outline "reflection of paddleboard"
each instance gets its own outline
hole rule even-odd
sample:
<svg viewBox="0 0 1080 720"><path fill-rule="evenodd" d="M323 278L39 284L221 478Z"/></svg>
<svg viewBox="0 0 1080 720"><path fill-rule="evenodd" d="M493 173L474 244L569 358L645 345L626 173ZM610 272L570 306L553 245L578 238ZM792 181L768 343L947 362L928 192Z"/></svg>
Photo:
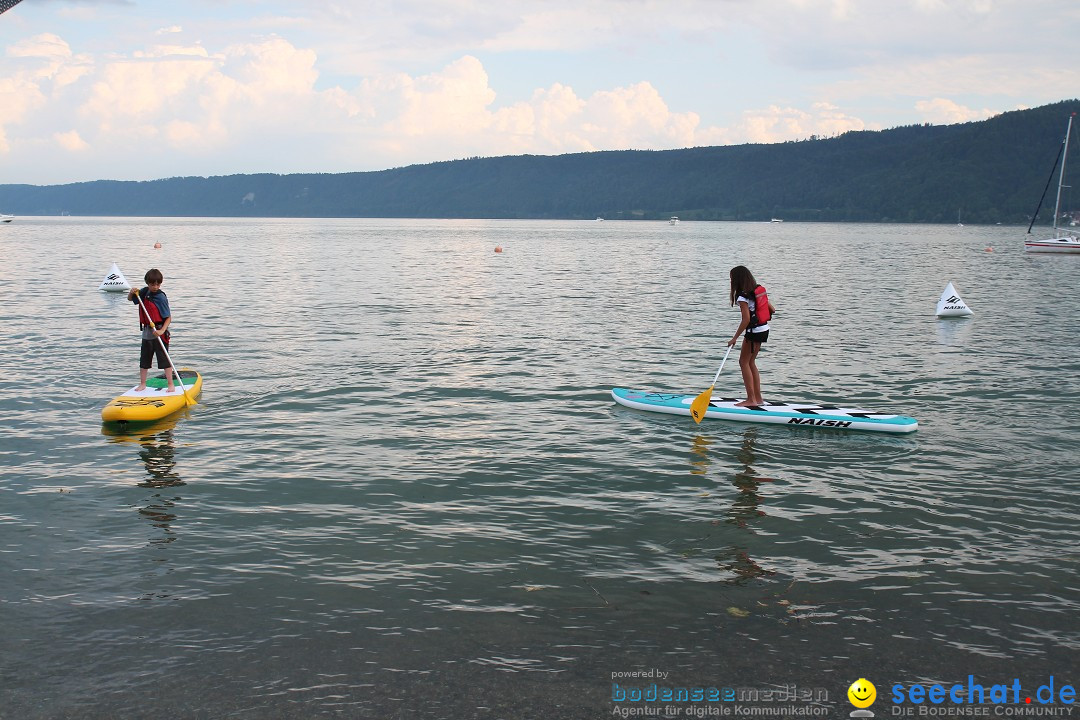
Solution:
<svg viewBox="0 0 1080 720"><path fill-rule="evenodd" d="M127 423L107 422L101 424L101 434L109 438L109 442L120 443L135 443L140 444L149 441L156 441L158 437L175 429L180 420L186 416L182 413L174 413L173 415L156 420L137 423L131 426Z"/></svg>
<svg viewBox="0 0 1080 720"><path fill-rule="evenodd" d="M744 422L769 423L897 433L913 432L919 427L915 418L855 408L811 403L785 402L767 402L761 406L739 407L734 405L741 400L734 398L712 398L704 417ZM617 403L640 410L690 416L690 405L696 396L614 388L611 395Z"/></svg>
<svg viewBox="0 0 1080 720"><path fill-rule="evenodd" d="M174 377L174 389L171 393L166 391L167 385L164 375L147 379L147 387L139 392L134 387L111 401L102 409L102 419L106 422L145 422L157 420L184 408L189 404ZM186 391L187 398L194 401L201 391L202 381L201 375L194 370L182 369L179 373Z"/></svg>

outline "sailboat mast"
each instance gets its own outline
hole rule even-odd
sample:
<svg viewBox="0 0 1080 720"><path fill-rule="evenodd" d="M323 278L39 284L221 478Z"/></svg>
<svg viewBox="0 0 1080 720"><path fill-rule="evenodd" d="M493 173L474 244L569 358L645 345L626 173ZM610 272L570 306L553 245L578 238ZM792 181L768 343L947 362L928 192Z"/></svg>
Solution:
<svg viewBox="0 0 1080 720"><path fill-rule="evenodd" d="M1072 124L1075 113L1070 115L1063 147L1061 167L1053 221L1053 228L1056 230L1058 226L1061 196L1063 186L1067 156L1068 145L1070 137Z"/></svg>

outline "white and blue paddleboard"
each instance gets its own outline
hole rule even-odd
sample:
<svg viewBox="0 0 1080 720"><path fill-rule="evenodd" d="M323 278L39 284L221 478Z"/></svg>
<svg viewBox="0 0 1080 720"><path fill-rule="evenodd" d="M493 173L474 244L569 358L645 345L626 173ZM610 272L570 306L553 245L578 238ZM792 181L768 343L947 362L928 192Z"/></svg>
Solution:
<svg viewBox="0 0 1080 720"><path fill-rule="evenodd" d="M735 421L835 428L840 429L900 433L914 432L919 427L916 418L843 406L793 402L767 402L759 406L737 407L738 398L714 398L710 402L704 417ZM690 416L690 404L698 396L616 388L611 393L617 403L640 410Z"/></svg>

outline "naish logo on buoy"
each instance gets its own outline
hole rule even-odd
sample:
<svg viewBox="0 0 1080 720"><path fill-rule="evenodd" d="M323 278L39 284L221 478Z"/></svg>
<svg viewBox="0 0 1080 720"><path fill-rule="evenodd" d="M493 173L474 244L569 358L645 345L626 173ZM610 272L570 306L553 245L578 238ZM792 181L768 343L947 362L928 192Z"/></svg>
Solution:
<svg viewBox="0 0 1080 720"><path fill-rule="evenodd" d="M791 418L787 424L810 425L832 427L849 427L853 423L849 421L831 420L807 418Z"/></svg>
<svg viewBox="0 0 1080 720"><path fill-rule="evenodd" d="M963 311L968 309L966 305L959 296L953 295L944 301L943 310L959 310Z"/></svg>

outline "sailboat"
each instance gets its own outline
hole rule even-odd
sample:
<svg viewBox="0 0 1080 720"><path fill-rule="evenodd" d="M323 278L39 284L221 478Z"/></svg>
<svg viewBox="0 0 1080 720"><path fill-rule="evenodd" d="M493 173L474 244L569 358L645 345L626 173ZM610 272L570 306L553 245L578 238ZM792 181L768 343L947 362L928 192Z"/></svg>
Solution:
<svg viewBox="0 0 1080 720"><path fill-rule="evenodd" d="M1059 155L1061 163L1053 221L1053 238L1043 240L1025 239L1025 250L1031 252L1058 253L1080 253L1080 240L1076 229L1067 230L1059 227L1061 204L1062 189L1068 187L1064 183L1067 154L1072 125L1076 112L1069 117L1065 138ZM1027 232L1031 235L1031 228L1036 220L1034 216ZM1043 198L1047 191L1044 189ZM1041 207L1042 198L1038 206ZM1049 187L1049 178L1046 186ZM1038 207L1035 214L1037 217Z"/></svg>

